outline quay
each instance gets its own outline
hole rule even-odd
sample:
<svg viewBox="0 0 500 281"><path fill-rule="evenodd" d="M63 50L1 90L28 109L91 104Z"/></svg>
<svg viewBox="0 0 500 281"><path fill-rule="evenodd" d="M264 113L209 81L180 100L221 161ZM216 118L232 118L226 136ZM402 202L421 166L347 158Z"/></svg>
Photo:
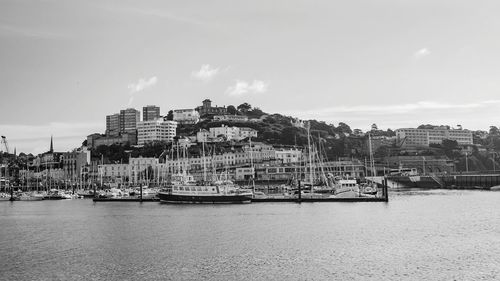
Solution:
<svg viewBox="0 0 500 281"><path fill-rule="evenodd" d="M386 185L381 186L381 192L380 196L366 197L362 196L358 197L346 198L332 198L328 197L320 198L310 197L306 195L304 197L299 193L298 197L289 197L268 195L268 197L264 198L252 198L251 201L253 203L267 203L271 202L276 203L306 203L329 202L388 202L388 190ZM148 198L142 199L139 197L135 197L131 198L93 198L93 202L160 202L159 198Z"/></svg>
<svg viewBox="0 0 500 281"><path fill-rule="evenodd" d="M250 201L253 203L267 203L271 202L278 203L306 203L329 202L388 202L388 198L384 197L368 197L346 198L286 198L270 197L268 198L255 198ZM160 202L159 198L138 199L140 198L93 198L93 202Z"/></svg>

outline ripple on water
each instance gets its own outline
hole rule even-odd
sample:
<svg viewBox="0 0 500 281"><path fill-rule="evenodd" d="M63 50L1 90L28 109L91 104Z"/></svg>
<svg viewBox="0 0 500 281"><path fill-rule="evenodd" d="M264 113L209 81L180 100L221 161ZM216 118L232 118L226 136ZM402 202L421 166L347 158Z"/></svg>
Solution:
<svg viewBox="0 0 500 281"><path fill-rule="evenodd" d="M85 200L29 202L0 203L0 280L267 280L422 280L490 280L499 278L500 234L498 203L500 194L477 191L413 191L409 193L392 194L390 203L361 203L345 204L331 203L295 204L211 205L177 206L149 203L95 203Z"/></svg>

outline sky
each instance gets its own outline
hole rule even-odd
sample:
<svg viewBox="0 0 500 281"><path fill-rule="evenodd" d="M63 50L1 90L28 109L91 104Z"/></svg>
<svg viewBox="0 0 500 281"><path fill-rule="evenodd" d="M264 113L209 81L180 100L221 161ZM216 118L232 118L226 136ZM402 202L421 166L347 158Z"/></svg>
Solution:
<svg viewBox="0 0 500 281"><path fill-rule="evenodd" d="M149 104L160 106L163 115L172 109L195 108L207 97L216 105L237 105L246 102L269 113L279 113L305 119L321 120L337 125L340 121L366 132L374 122L380 129L414 127L423 124L448 125L474 130L488 130L490 125L499 126L500 96L500 30L500 1L426 0L378 0L325 1L267 0L242 1L232 0L198 1L62 0L58 1L0 0L0 135L6 136L10 147L28 153L41 153L48 150L52 134L56 151L67 151L80 146L88 134L105 131L105 116L129 107L140 109Z"/></svg>

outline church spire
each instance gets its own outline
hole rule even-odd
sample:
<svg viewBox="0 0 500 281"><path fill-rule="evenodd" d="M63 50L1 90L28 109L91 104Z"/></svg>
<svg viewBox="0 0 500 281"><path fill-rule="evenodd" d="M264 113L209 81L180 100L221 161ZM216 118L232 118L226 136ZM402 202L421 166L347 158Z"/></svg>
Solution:
<svg viewBox="0 0 500 281"><path fill-rule="evenodd" d="M50 148L49 152L51 153L55 152L53 150L53 137L51 134Z"/></svg>

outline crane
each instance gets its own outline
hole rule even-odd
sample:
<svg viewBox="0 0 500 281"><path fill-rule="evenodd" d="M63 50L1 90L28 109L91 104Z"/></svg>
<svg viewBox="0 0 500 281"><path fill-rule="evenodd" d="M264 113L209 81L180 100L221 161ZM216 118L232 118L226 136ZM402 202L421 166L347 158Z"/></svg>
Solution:
<svg viewBox="0 0 500 281"><path fill-rule="evenodd" d="M9 153L9 149L7 139L5 136L1 136L2 141L1 141L3 144L5 148L5 152L8 153Z"/></svg>

